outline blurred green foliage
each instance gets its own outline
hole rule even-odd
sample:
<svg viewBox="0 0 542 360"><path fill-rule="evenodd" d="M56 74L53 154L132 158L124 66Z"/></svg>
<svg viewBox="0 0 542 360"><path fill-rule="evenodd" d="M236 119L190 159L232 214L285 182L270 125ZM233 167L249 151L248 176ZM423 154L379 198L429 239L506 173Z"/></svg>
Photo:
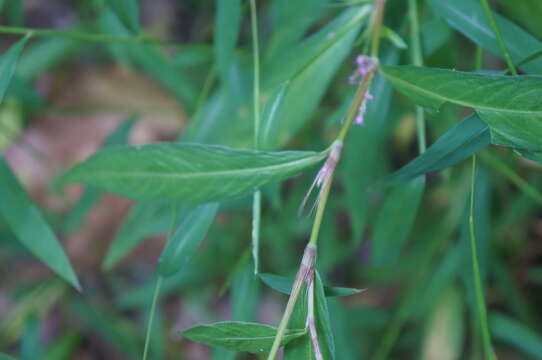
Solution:
<svg viewBox="0 0 542 360"><path fill-rule="evenodd" d="M75 99L58 88L91 87L83 75L90 72L101 93L111 73L99 73L111 68L153 84L138 96L131 91L141 83L113 79L118 87L103 98L125 94L112 110L117 120L106 138L87 132L67 152L77 152L77 144L96 137L93 149L131 143L139 128L164 115L144 101L158 93L180 108L170 129L152 138L251 149L253 142L253 59L248 1L96 0L43 2L0 0L0 147L4 153L0 156L0 351L18 359L140 359L157 276L165 275L158 295L149 351L149 359L250 359L259 356L196 344L177 333L196 324L229 320L277 325L289 290L310 232L312 215L298 215L298 209L316 173L314 168L292 179L263 186L259 267L264 274L256 277L251 256L251 196L242 196L195 208L168 199L135 201L126 213L113 210L121 200L90 186L77 199L51 189L75 160L58 160L41 187L34 184L36 163L50 164L52 154L35 140L36 132L53 143L72 137L70 119L112 109L92 102L70 108ZM477 109L478 103L461 101L425 111L428 151L418 159L415 106L378 73L371 89L364 125L353 127L346 141L320 233L315 301L319 333L326 338L324 354L335 352L335 359L482 359L483 351L469 236L469 212L472 167L465 159L478 152L473 209L478 260L493 345L499 359L542 359L542 286L541 149L527 146L513 150L492 144L483 114L468 116L463 104ZM372 9L369 1L261 0L258 5L262 121L259 145L265 150L325 150L337 135L355 92L346 79L355 70L354 60L366 42ZM500 76L506 72L500 48L477 0L418 0L424 66L475 71L475 45L485 50L481 74ZM499 1L493 6L503 40L521 74L539 83L542 72L540 6L536 0ZM412 64L408 51L407 2L389 0L384 20L386 27L379 62L388 66ZM457 83L453 93L483 102L490 96L492 109L519 104L507 96L526 81L485 93L468 79ZM519 141L540 139L540 101L535 88L516 110L529 109L535 112ZM409 76L423 89L446 87L453 81L440 79L435 71L422 80L415 68ZM294 360L313 350L307 336L293 340L284 356ZM305 327L306 309L298 305L291 323L292 329ZM94 115L91 128L100 128L103 119ZM332 289L347 297L325 298ZM115 225L94 220L101 214ZM35 161L23 162L19 150ZM47 118L57 118L60 125L51 126ZM166 247L163 237L169 232L173 235ZM276 330L258 328L267 337ZM68 204L59 208L52 199Z"/></svg>

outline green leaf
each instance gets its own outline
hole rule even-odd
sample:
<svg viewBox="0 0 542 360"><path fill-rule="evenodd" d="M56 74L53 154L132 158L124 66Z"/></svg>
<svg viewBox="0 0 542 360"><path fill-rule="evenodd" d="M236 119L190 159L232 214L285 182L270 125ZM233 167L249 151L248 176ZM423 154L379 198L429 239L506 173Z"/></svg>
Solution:
<svg viewBox="0 0 542 360"><path fill-rule="evenodd" d="M194 84L181 69L171 63L167 57L156 46L144 44L118 44L112 43L107 45L110 51L117 62L123 65L132 65L143 70L158 81L162 86L170 91L182 104L188 108L194 107L197 100L197 90ZM98 20L100 28L104 33L120 36L133 36L133 34L123 23L114 12L107 7L103 7Z"/></svg>
<svg viewBox="0 0 542 360"><path fill-rule="evenodd" d="M186 44L172 57L171 64L183 68L205 64L210 63L213 59L213 49L210 45L206 44Z"/></svg>
<svg viewBox="0 0 542 360"><path fill-rule="evenodd" d="M335 359L335 353L333 335L331 328L328 308L321 279L317 271L315 271L314 284L314 298L316 330L321 351L324 359L331 360ZM316 360L313 351L313 347L311 338L308 334L289 343L284 349L284 360ZM302 289L303 295L298 298L295 310L290 321L290 327L296 327L305 326L307 315L307 302L306 285Z"/></svg>
<svg viewBox="0 0 542 360"><path fill-rule="evenodd" d="M139 6L137 0L109 0L109 4L110 4L120 20L122 21L125 27L129 29L135 33L139 33Z"/></svg>
<svg viewBox="0 0 542 360"><path fill-rule="evenodd" d="M211 203L198 206L186 214L182 222L174 234L169 240L158 261L158 273L165 277L170 276L181 270L188 264L206 235L215 217L218 207L217 203Z"/></svg>
<svg viewBox="0 0 542 360"><path fill-rule="evenodd" d="M96 203L102 195L101 191L95 188L90 187L85 189L85 190L78 201L73 207L65 221L64 228L65 232L70 233L76 230L84 219L86 215ZM135 123L136 119L132 117L125 121L112 133L106 138L102 147L105 148L109 146L125 144L128 142L128 137Z"/></svg>
<svg viewBox="0 0 542 360"><path fill-rule="evenodd" d="M171 217L169 213L171 207L160 206L145 204L135 204L130 210L126 216L121 227L117 232L102 263L102 269L107 270L111 269L143 239L148 236L159 234L164 231L171 223Z"/></svg>
<svg viewBox="0 0 542 360"><path fill-rule="evenodd" d="M21 39L0 56L0 104L3 99L7 89L10 83L16 68L18 59L21 52L28 38L29 37L25 37Z"/></svg>
<svg viewBox="0 0 542 360"><path fill-rule="evenodd" d="M22 360L29 360L38 358L43 351L42 346L40 339L40 322L38 318L36 313L31 313L25 320L24 328L21 341L19 355Z"/></svg>
<svg viewBox="0 0 542 360"><path fill-rule="evenodd" d="M222 81L226 83L228 79L228 74L230 67L230 63L232 59L236 44L239 34L241 18L241 0L216 0L216 17L214 29L214 52L217 65Z"/></svg>
<svg viewBox="0 0 542 360"><path fill-rule="evenodd" d="M457 164L490 144L490 136L488 126L475 114L471 114L443 135L423 153L390 176L386 183L397 183L409 180L421 175L442 170Z"/></svg>
<svg viewBox="0 0 542 360"><path fill-rule="evenodd" d="M81 289L79 282L65 253L52 230L42 217L39 211L33 204L26 192L17 179L2 156L0 154L0 199L0 214L11 228L19 241L31 252L61 277L79 290Z"/></svg>
<svg viewBox="0 0 542 360"><path fill-rule="evenodd" d="M490 326L495 338L501 341L515 346L534 358L539 358L542 353L542 338L537 331L533 330L513 319L505 315L497 313L492 313L489 317Z"/></svg>
<svg viewBox="0 0 542 360"><path fill-rule="evenodd" d="M482 7L478 1L470 0L456 0L452 1L444 0L428 0L428 2L435 12L448 22L451 26L463 34L484 49L501 58L502 54L496 40L495 36L488 23ZM542 43L534 37L518 26L498 14L494 14L497 25L501 30L504 42L506 47L509 51L513 62L517 63L530 55L535 51L542 48ZM542 58L537 58L519 67L528 73L542 74Z"/></svg>
<svg viewBox="0 0 542 360"><path fill-rule="evenodd" d="M289 0L276 0L271 3L270 13L272 14L273 28L266 53L267 58L273 61L293 46L296 46L298 41L304 36L307 31L320 17L327 9L326 5L330 0L297 0L293 2Z"/></svg>
<svg viewBox="0 0 542 360"><path fill-rule="evenodd" d="M382 147L387 140L391 124L390 107L392 95L392 88L389 82L384 79L381 74L377 74L371 88L373 100L368 101L364 126L358 126L352 127L344 145L341 163L337 170L345 189L345 200L352 227L352 245L358 247L363 238L364 229L373 213L371 207L371 193L368 188L379 178L379 169L382 165ZM391 65L397 63L399 52L395 47L389 47L387 52L385 48L381 57L381 64ZM347 103L343 112L339 118L345 116L349 104Z"/></svg>
<svg viewBox="0 0 542 360"><path fill-rule="evenodd" d="M295 280L274 274L264 273L257 274L263 282L268 286L277 291L287 295L291 294L291 289ZM325 296L329 297L342 296L347 296L357 294L364 290L354 288L338 287L333 287L324 285Z"/></svg>
<svg viewBox="0 0 542 360"><path fill-rule="evenodd" d="M409 236L421 202L425 187L425 177L418 177L396 187L392 190L378 214L374 228L374 232L372 240L373 262L376 267L391 267L396 264L407 239Z"/></svg>
<svg viewBox="0 0 542 360"><path fill-rule="evenodd" d="M383 75L402 93L418 104L438 109L443 103L448 102L474 108L482 120L490 126L491 140L493 144L535 151L542 151L542 139L539 135L542 131L542 77L536 76L508 76L471 73L440 69L425 68L409 66L382 67Z"/></svg>
<svg viewBox="0 0 542 360"><path fill-rule="evenodd" d="M220 146L180 143L157 143L136 147L117 147L104 150L90 157L87 161L74 167L60 181L64 183L81 182L99 187L111 192L137 199L158 199L181 200L185 203L194 204L247 194L270 182L282 180L297 175L303 170L318 163L325 157L326 153L303 152L299 151L271 152L240 150Z"/></svg>
<svg viewBox="0 0 542 360"><path fill-rule="evenodd" d="M395 46L400 49L405 49L408 47L406 43L401 37L401 36L394 31L390 28L384 26L382 29L381 36L387 39Z"/></svg>
<svg viewBox="0 0 542 360"><path fill-rule="evenodd" d="M275 123L283 107L285 96L288 90L289 85L289 81L286 81L279 85L264 106L261 117L262 119L261 129L258 135L259 139L258 142L260 145L261 149L270 150L277 146L271 140L276 138L277 134L272 133L278 130L278 128Z"/></svg>
<svg viewBox="0 0 542 360"><path fill-rule="evenodd" d="M262 86L262 97L270 98L285 81L290 81L280 111L266 140L268 144L272 144L273 149L279 148L287 142L305 123L316 109L340 65L349 54L355 39L364 21L369 18L371 6L353 7L345 11L329 24L313 35L271 62L265 61L263 73L267 75Z"/></svg>
<svg viewBox="0 0 542 360"><path fill-rule="evenodd" d="M2 353L0 353L0 360L16 360L16 359L6 354Z"/></svg>
<svg viewBox="0 0 542 360"><path fill-rule="evenodd" d="M256 323L232 321L228 322L222 322L206 325L198 325L178 333L191 340L213 346L223 347L230 350L257 353L261 353L269 351L272 345L277 329L267 325ZM281 344L285 344L304 335L306 329L288 329L282 339Z"/></svg>

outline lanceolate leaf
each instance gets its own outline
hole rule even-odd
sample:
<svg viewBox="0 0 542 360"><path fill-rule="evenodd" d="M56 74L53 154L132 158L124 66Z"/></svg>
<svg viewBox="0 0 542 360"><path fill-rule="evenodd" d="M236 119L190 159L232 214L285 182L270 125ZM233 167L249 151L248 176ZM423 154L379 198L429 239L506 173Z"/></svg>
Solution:
<svg viewBox="0 0 542 360"><path fill-rule="evenodd" d="M92 156L88 160L69 171L62 180L63 183L81 182L99 187L111 192L137 199L159 199L180 200L185 203L194 204L247 194L270 182L282 180L298 174L303 170L321 161L326 153L303 152L297 151L271 152L239 150L218 146L194 144L166 143L158 143L137 147L117 147L104 150Z"/></svg>
<svg viewBox="0 0 542 360"><path fill-rule="evenodd" d="M363 21L369 18L371 6L366 6L354 7L345 11L332 22L322 29L272 62L264 64L264 73L269 75L264 78L262 95L268 97L278 89L286 81L290 81L280 111L266 140L274 149L279 148L287 142L293 134L297 132L316 109L338 68L351 51L352 45L362 25Z"/></svg>
<svg viewBox="0 0 542 360"><path fill-rule="evenodd" d="M267 325L255 323L231 321L232 322L221 322L208 325L197 325L179 333L190 340L214 346L222 347L230 350L257 353L263 353L269 351L272 345L277 329ZM302 336L306 333L304 329L288 329L282 339L281 344L286 344L293 340Z"/></svg>
<svg viewBox="0 0 542 360"><path fill-rule="evenodd" d="M418 177L396 187L391 191L377 217L372 240L373 244L373 262L376 267L390 267L395 265L410 233L422 198L425 187L425 177Z"/></svg>
<svg viewBox="0 0 542 360"><path fill-rule="evenodd" d="M44 220L38 210L33 204L26 192L17 179L2 156L0 156L0 214L5 220L19 241L31 252L55 272L75 287L80 290L80 284L65 253L52 230Z"/></svg>
<svg viewBox="0 0 542 360"><path fill-rule="evenodd" d="M290 295L291 289L295 280L274 274L264 273L257 274L263 282L270 287L275 290L284 294ZM324 285L325 296L329 297L342 296L347 296L357 294L364 290L354 288L338 287L333 287Z"/></svg>
<svg viewBox="0 0 542 360"><path fill-rule="evenodd" d="M19 56L28 38L29 37L24 37L11 47L4 53L0 57L0 104L3 99L9 84L15 71L15 70Z"/></svg>
<svg viewBox="0 0 542 360"><path fill-rule="evenodd" d="M222 81L227 82L231 58L232 60L239 32L241 17L241 0L216 0L216 18L214 28L214 52L216 62Z"/></svg>
<svg viewBox="0 0 542 360"><path fill-rule="evenodd" d="M542 151L542 138L539 136L542 132L542 77L536 76L506 76L479 74L440 69L423 68L410 66L382 67L383 75L401 92L420 105L438 109L443 103L448 102L474 108L482 120L488 124L490 128L492 143L499 145L535 151Z"/></svg>
<svg viewBox="0 0 542 360"><path fill-rule="evenodd" d="M539 358L542 351L542 338L539 332L530 328L508 316L498 313L494 313L489 316L490 327L496 339L514 346L521 350L526 354L528 354L534 358Z"/></svg>
<svg viewBox="0 0 542 360"><path fill-rule="evenodd" d="M446 20L450 25L483 48L497 56L501 57L502 53L499 48L495 36L488 23L482 7L478 1L472 0L429 0L428 2L436 13ZM501 31L506 46L515 64L526 58L534 52L542 48L542 43L523 29L498 14L494 14L497 25ZM542 74L542 58L537 58L521 66L524 71L536 74Z"/></svg>
<svg viewBox="0 0 542 360"><path fill-rule="evenodd" d="M124 256L132 250L144 238L148 236L158 234L166 230L171 223L171 206L166 206L135 204L130 210L126 216L122 225L115 235L114 239L110 246L102 264L103 270L109 270Z"/></svg>
<svg viewBox="0 0 542 360"><path fill-rule="evenodd" d="M199 205L187 214L186 214L182 222L164 249L158 261L158 271L161 276L170 276L183 269L189 262L201 243L208 231L215 217L218 207L216 203Z"/></svg>
<svg viewBox="0 0 542 360"><path fill-rule="evenodd" d="M475 114L471 114L455 126L442 136L423 153L399 170L392 174L387 183L397 183L410 180L420 175L441 170L453 166L467 158L490 144L491 140L488 126Z"/></svg>

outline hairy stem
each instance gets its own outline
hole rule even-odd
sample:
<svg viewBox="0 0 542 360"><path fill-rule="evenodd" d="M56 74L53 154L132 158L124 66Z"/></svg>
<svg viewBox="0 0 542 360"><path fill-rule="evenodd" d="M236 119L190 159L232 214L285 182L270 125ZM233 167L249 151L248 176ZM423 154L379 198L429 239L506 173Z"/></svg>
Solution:
<svg viewBox="0 0 542 360"><path fill-rule="evenodd" d="M371 55L373 57L377 57L378 55L380 43L381 35L381 31L384 13L385 5L387 0L375 0L376 4L375 6L374 15L372 23Z"/></svg>
<svg viewBox="0 0 542 360"><path fill-rule="evenodd" d="M281 320L271 349L267 359L270 360L274 360L276 356L291 316L303 285L308 280L306 279L314 274L314 270L316 254L316 246L312 244L308 244L304 252L303 258L294 283L292 289L285 311Z"/></svg>
<svg viewBox="0 0 542 360"><path fill-rule="evenodd" d="M323 360L323 356L319 342L318 337L315 319L314 300L314 272L308 280L308 309L307 326L309 330L310 335L314 353L316 360Z"/></svg>

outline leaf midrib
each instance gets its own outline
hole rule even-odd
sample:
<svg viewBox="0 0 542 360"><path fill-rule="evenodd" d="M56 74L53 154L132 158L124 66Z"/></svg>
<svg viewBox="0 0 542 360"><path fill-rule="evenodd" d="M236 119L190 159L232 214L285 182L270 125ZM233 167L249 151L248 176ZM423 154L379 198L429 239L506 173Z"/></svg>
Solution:
<svg viewBox="0 0 542 360"><path fill-rule="evenodd" d="M279 170L285 168L301 166L305 163L315 163L322 160L326 155L325 151L322 153L317 153L309 158L302 159L280 164L261 167L250 168L246 168L231 170L214 171L206 172L173 173L161 173L153 171L138 171L129 173L125 172L120 173L115 171L96 171L96 175L93 177L124 177L128 176L137 177L170 178L184 179L186 180L217 176L234 176L232 175L244 176L256 174L265 171Z"/></svg>
<svg viewBox="0 0 542 360"><path fill-rule="evenodd" d="M391 80L396 82L405 87L419 92L424 94L428 96L443 101L437 108L443 103L448 102L453 103L464 106L473 108L479 110L484 110L494 112L513 114L525 115L542 116L542 110L538 111L523 110L515 109L497 108L489 106L483 105L478 105L464 101L440 95L413 84L409 82L393 76L383 71L385 77Z"/></svg>
<svg viewBox="0 0 542 360"><path fill-rule="evenodd" d="M272 340L276 337L276 333L275 335L264 336L254 337L223 337L219 338L219 342L234 341L260 340ZM297 336L301 336L305 334L305 331L297 331L299 332L292 333L288 333L284 334L283 339L287 337ZM215 340L218 338L211 336L207 336L208 339L212 339Z"/></svg>

